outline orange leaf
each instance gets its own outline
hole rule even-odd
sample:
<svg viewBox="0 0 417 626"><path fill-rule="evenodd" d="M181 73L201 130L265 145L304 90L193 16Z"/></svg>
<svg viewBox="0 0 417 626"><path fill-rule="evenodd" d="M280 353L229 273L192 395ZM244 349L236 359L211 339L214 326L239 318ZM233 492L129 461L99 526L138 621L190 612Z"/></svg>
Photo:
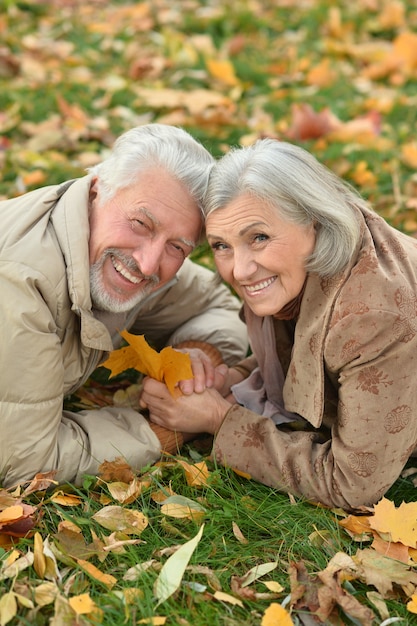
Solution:
<svg viewBox="0 0 417 626"><path fill-rule="evenodd" d="M159 353L148 345L143 335L137 335L124 331L120 334L131 345L112 352L110 356L102 365L111 370L111 376L114 376L130 368L133 368L161 382L165 382L172 396L179 395L179 390L176 386L178 381L193 378L191 363L189 355L175 350L169 346L165 348Z"/></svg>
<svg viewBox="0 0 417 626"><path fill-rule="evenodd" d="M281 626L293 626L294 623L291 618L289 613L280 604L276 603L272 603L265 611L262 619L261 626L275 626L277 623Z"/></svg>
<svg viewBox="0 0 417 626"><path fill-rule="evenodd" d="M178 460L178 462L183 468L185 472L186 478L188 485L193 486L202 486L207 485L207 479L209 475L209 471L205 462L203 461L198 463L192 464L182 460Z"/></svg>
<svg viewBox="0 0 417 626"><path fill-rule="evenodd" d="M407 603L407 607L408 611L413 613L417 613L417 594L413 594L411 597L410 601Z"/></svg>
<svg viewBox="0 0 417 626"><path fill-rule="evenodd" d="M116 578L108 574L105 574L99 570L96 566L82 559L77 559L77 562L82 569L93 578L98 581L102 583L110 589L116 584L117 580Z"/></svg>
<svg viewBox="0 0 417 626"><path fill-rule="evenodd" d="M230 86L234 86L238 84L238 80L235 74L234 66L230 61L226 60L220 60L208 59L206 62L208 70L213 77Z"/></svg>
<svg viewBox="0 0 417 626"><path fill-rule="evenodd" d="M87 614L91 613L96 609L96 605L87 592L79 595L69 598L69 603L71 607L77 615Z"/></svg>

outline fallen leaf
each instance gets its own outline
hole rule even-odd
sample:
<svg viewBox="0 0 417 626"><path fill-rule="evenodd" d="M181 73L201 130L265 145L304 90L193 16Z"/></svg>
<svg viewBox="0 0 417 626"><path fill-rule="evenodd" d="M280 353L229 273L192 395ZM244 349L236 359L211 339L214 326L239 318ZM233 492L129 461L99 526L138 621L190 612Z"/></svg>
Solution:
<svg viewBox="0 0 417 626"><path fill-rule="evenodd" d="M122 504L128 504L133 502L137 499L141 492L143 487L143 483L139 479L134 478L130 483L116 482L108 483L107 486L108 489L113 498Z"/></svg>
<svg viewBox="0 0 417 626"><path fill-rule="evenodd" d="M117 579L111 575L104 573L91 563L82 559L77 559L78 565L88 574L93 578L99 582L103 584L110 589L117 583Z"/></svg>
<svg viewBox="0 0 417 626"><path fill-rule="evenodd" d="M265 585L268 589L270 591L274 593L281 593L284 591L284 587L282 585L275 581L261 581L263 585Z"/></svg>
<svg viewBox="0 0 417 626"><path fill-rule="evenodd" d="M126 483L130 483L135 476L131 466L127 463L123 457L118 457L111 462L105 461L99 466L98 475L104 482L118 481Z"/></svg>
<svg viewBox="0 0 417 626"><path fill-rule="evenodd" d="M174 495L165 499L161 507L161 513L168 516L178 518L190 518L197 522L201 521L205 517L206 513L205 509L198 503L186 497L178 495Z"/></svg>
<svg viewBox="0 0 417 626"><path fill-rule="evenodd" d="M88 593L84 593L79 595L69 598L68 602L71 607L77 615L83 615L92 613L98 608Z"/></svg>
<svg viewBox="0 0 417 626"><path fill-rule="evenodd" d="M22 571L33 564L34 558L33 553L29 550L26 554L15 561L15 562L8 566L0 569L0 581L8 578L12 578L17 577L18 573Z"/></svg>
<svg viewBox="0 0 417 626"><path fill-rule="evenodd" d="M417 502L403 503L397 508L394 503L386 498L382 498L374 507L374 515L369 518L370 527L380 533L389 535L390 541L395 542L400 542L412 548L417 548Z"/></svg>
<svg viewBox="0 0 417 626"><path fill-rule="evenodd" d="M219 601L228 603L230 604L239 606L243 608L244 607L243 603L240 599L221 591L216 591L213 595L214 598Z"/></svg>
<svg viewBox="0 0 417 626"><path fill-rule="evenodd" d="M249 542L248 541L244 536L240 529L236 523L237 522L232 521L232 527L233 533L236 538L240 543L246 544Z"/></svg>
<svg viewBox="0 0 417 626"><path fill-rule="evenodd" d="M189 561L197 546L203 534L204 525L202 525L196 536L184 544L171 556L166 561L154 585L154 595L158 601L157 606L167 600L180 586L184 573Z"/></svg>
<svg viewBox="0 0 417 626"><path fill-rule="evenodd" d="M294 623L290 615L287 610L277 603L272 603L265 611L261 622L261 626L293 626Z"/></svg>
<svg viewBox="0 0 417 626"><path fill-rule="evenodd" d="M250 569L245 575L241 577L240 581L241 583L241 587L245 587L251 584L259 578L272 571L277 568L277 562L271 562L267 563L260 564Z"/></svg>
<svg viewBox="0 0 417 626"><path fill-rule="evenodd" d="M179 459L178 463L184 468L186 480L189 486L206 486L209 475L209 471L207 465L204 461L198 462L194 464L191 464L183 460Z"/></svg>
<svg viewBox="0 0 417 626"><path fill-rule="evenodd" d="M47 582L39 585L34 589L34 593L35 601L38 606L45 606L54 602L56 598L59 594L59 590L55 582Z"/></svg>
<svg viewBox="0 0 417 626"><path fill-rule="evenodd" d="M111 531L119 531L125 534L135 534L140 535L147 526L148 524L148 520L146 516L139 511L128 509L114 505L115 506L110 505L102 508L96 513L92 517L95 521L105 528Z"/></svg>
<svg viewBox="0 0 417 626"><path fill-rule="evenodd" d="M417 586L417 573L405 564L381 555L371 549L358 550L352 558L358 569L358 573L363 581L368 585L373 585L385 599L392 593L394 583L406 590Z"/></svg>
<svg viewBox="0 0 417 626"><path fill-rule="evenodd" d="M57 490L51 495L50 500L53 502L62 506L77 506L81 504L84 500L80 496L73 494L66 493L61 490Z"/></svg>
<svg viewBox="0 0 417 626"><path fill-rule="evenodd" d="M412 613L416 613L417 615L417 594L413 594L411 597L411 598L407 604L407 610Z"/></svg>
<svg viewBox="0 0 417 626"><path fill-rule="evenodd" d="M17 604L15 594L11 591L12 592L4 593L0 599L0 622L1 626L5 626L7 624L16 616L17 612Z"/></svg>

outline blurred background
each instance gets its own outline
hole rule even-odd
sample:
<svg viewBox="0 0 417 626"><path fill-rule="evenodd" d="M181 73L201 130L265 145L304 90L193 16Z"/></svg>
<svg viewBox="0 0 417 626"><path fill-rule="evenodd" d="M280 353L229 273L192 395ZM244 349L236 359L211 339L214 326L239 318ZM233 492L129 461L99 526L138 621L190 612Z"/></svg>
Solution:
<svg viewBox="0 0 417 626"><path fill-rule="evenodd" d="M152 0L141 2L117 2L66 0L0 0L0 198L17 195L38 186L52 184L84 174L86 168L102 158L117 135L131 127L153 121L183 126L217 156L227 151L230 145L249 144L259 137L268 136L301 145L354 185L390 223L412 234L417 233L417 3L413 0L238 0Z"/></svg>

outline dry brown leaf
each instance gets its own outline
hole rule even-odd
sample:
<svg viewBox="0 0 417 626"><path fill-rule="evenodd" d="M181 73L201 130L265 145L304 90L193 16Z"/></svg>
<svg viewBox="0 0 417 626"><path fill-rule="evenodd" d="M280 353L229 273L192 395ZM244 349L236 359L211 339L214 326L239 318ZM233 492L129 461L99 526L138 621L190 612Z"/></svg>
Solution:
<svg viewBox="0 0 417 626"><path fill-rule="evenodd" d="M232 527L233 533L236 538L239 542L243 544L247 544L249 542L248 541L244 536L236 522L232 521Z"/></svg>
<svg viewBox="0 0 417 626"><path fill-rule="evenodd" d="M413 592L417 584L417 573L405 564L379 554L371 549L357 550L356 555L352 558L356 565L361 579L368 585L373 585L384 598L389 598L392 594L394 584L402 588L406 594L410 588Z"/></svg>
<svg viewBox="0 0 417 626"><path fill-rule="evenodd" d="M138 497L142 491L143 487L143 483L139 479L134 478L130 483L116 482L108 483L107 486L108 489L113 498L122 504L128 504L134 502Z"/></svg>
<svg viewBox="0 0 417 626"><path fill-rule="evenodd" d="M118 481L126 483L130 483L133 479L135 475L130 465L125 460L123 457L116 457L112 462L105 461L99 466L98 475L103 481L107 482Z"/></svg>

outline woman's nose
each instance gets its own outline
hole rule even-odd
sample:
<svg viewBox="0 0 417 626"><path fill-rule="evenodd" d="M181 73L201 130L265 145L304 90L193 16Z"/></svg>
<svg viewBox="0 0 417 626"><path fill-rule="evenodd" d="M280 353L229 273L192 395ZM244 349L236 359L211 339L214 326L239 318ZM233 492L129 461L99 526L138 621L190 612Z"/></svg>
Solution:
<svg viewBox="0 0 417 626"><path fill-rule="evenodd" d="M235 249L234 254L234 260L233 275L236 281L243 282L251 278L256 271L257 265L250 251L246 249L242 250Z"/></svg>

